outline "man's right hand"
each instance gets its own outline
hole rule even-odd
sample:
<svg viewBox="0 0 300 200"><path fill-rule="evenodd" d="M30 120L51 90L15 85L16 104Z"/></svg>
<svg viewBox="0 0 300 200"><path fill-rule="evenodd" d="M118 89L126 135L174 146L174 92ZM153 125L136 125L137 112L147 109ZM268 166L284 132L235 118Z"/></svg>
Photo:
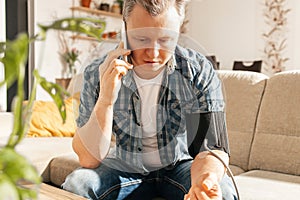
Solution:
<svg viewBox="0 0 300 200"><path fill-rule="evenodd" d="M106 156L109 152L111 140L113 115L113 111L112 107L118 97L118 93L121 85L121 79L133 66L125 61L118 59L120 56L129 55L130 51L123 48L123 43L121 42L118 48L110 52L104 62L99 67L100 91L99 98L87 123L83 126L77 129L75 136L74 136L72 145L74 150L78 156L81 166L87 168L96 168Z"/></svg>
<svg viewBox="0 0 300 200"><path fill-rule="evenodd" d="M121 84L121 79L128 71L129 70L133 68L133 65L123 60L119 59L117 59L121 56L125 56L130 55L131 51L127 49L124 49L124 45L121 41L118 47L118 48L110 52L105 60L99 67L100 90L98 101L101 101L102 104L109 105L113 105L117 99Z"/></svg>

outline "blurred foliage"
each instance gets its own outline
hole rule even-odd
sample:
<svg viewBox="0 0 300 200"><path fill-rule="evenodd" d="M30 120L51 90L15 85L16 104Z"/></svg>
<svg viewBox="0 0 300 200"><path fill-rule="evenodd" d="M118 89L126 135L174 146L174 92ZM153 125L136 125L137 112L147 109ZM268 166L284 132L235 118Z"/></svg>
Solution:
<svg viewBox="0 0 300 200"><path fill-rule="evenodd" d="M40 85L51 97L57 106L63 121L65 122L66 118L66 111L63 98L67 93L62 87L54 83L48 81L39 74L37 70L33 70L34 80L32 91L31 89L29 99L25 105L24 102L24 91L23 89L25 77L25 68L28 57L28 48L29 44L38 40L44 40L46 37L46 32L49 30L70 31L87 35L100 40L102 32L105 30L105 22L97 19L83 18L65 18L54 21L51 25L38 25L41 29L41 33L33 38L29 38L25 33L20 34L14 41L0 42L0 62L4 65L5 75L5 80L0 82L0 86L5 84L8 88L15 82L17 82L17 93L14 99L12 108L14 117L14 121L12 133L11 133L6 145L0 148L0 200L5 199L11 199L15 200L20 199L37 199L38 187L28 188L23 187L25 182L34 185L39 185L42 180L36 169L32 166L30 162L16 151L15 148L26 135L27 128L32 106L35 99L37 85Z"/></svg>

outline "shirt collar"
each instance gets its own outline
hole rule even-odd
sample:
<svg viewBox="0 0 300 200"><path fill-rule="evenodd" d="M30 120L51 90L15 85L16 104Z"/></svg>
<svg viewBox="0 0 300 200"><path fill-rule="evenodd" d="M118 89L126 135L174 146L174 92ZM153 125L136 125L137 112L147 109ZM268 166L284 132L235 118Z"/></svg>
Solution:
<svg viewBox="0 0 300 200"><path fill-rule="evenodd" d="M137 87L133 79L133 71L131 70L130 69L124 77L123 75L122 81L124 85L134 91ZM169 75L173 73L178 67L177 66L176 58L174 53L166 64L167 69L166 70L167 75Z"/></svg>
<svg viewBox="0 0 300 200"><path fill-rule="evenodd" d="M166 64L167 68L167 73L168 75L173 73L177 67L177 64L176 59L174 53Z"/></svg>

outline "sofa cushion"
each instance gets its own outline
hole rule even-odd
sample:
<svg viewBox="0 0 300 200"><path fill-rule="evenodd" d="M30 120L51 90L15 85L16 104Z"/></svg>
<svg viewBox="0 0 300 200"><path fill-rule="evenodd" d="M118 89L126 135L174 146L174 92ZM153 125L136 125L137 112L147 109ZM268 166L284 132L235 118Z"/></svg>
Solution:
<svg viewBox="0 0 300 200"><path fill-rule="evenodd" d="M245 173L241 175L235 177L236 182L239 190L241 200L256 200L277 199L297 199L300 195L300 177L298 176L289 175L281 173L271 172L260 170L254 170Z"/></svg>
<svg viewBox="0 0 300 200"><path fill-rule="evenodd" d="M254 138L253 145L249 162L249 169L260 169L286 173L291 174L300 175L300 161L299 157L300 147L300 70L298 71L289 71L277 74L268 80L257 123L256 134Z"/></svg>
<svg viewBox="0 0 300 200"><path fill-rule="evenodd" d="M67 176L68 175L77 168L81 167L80 166L77 155L73 152L68 154L67 154L53 158L50 163L49 165L50 171L49 178L50 176L50 182L55 185L57 186L61 186Z"/></svg>
<svg viewBox="0 0 300 200"><path fill-rule="evenodd" d="M239 175L245 172L246 171L241 168L235 165L231 165L230 163L229 167L232 172L234 176Z"/></svg>
<svg viewBox="0 0 300 200"><path fill-rule="evenodd" d="M79 93L76 95L68 98L64 100L66 112L66 120L64 124L63 121L57 108L56 104L52 101L45 101L39 100L35 101L32 108L32 112L29 124L29 128L27 136L30 137L49 137L53 136L60 137L71 137L75 134L76 126L75 120L78 115L79 97Z"/></svg>
<svg viewBox="0 0 300 200"><path fill-rule="evenodd" d="M218 70L218 74L224 85L224 91L226 103L226 117L229 141L231 155L230 160L230 164L238 166L247 171L248 166L248 162L250 150L256 123L256 119L262 97L266 83L268 77L263 74L254 72L244 71L234 71Z"/></svg>

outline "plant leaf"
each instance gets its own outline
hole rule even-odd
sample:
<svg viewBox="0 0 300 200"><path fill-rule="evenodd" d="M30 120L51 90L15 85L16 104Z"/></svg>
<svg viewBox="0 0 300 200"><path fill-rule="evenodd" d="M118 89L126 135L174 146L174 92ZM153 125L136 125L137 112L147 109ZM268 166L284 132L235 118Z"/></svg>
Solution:
<svg viewBox="0 0 300 200"><path fill-rule="evenodd" d="M5 147L0 150L0 171L3 173L0 173L1 178L0 185L0 191L5 188L9 189L13 196L17 190L18 196L22 199L26 199L22 197L33 199L37 199L37 192L29 188L23 188L19 187L19 182L28 182L37 185L41 183L41 178L38 173L36 169L31 165L29 161L19 154L12 148ZM18 199L17 197L12 199ZM1 195L3 194L1 191Z"/></svg>
<svg viewBox="0 0 300 200"><path fill-rule="evenodd" d="M50 29L66 31L70 31L80 33L86 34L99 40L101 40L101 35L103 31L104 31L106 26L106 22L102 20L98 19L88 18L63 18L65 19L55 20L52 24L48 25L43 25L39 24L40 29L41 28L42 32L42 36L45 36L47 31Z"/></svg>
<svg viewBox="0 0 300 200"><path fill-rule="evenodd" d="M14 183L12 183L10 179L6 174L0 173L0 189L1 199L19 199L19 197L17 189ZM0 161L1 163L1 159Z"/></svg>
<svg viewBox="0 0 300 200"><path fill-rule="evenodd" d="M8 88L12 85L17 78L19 70L20 64L20 63L24 63L27 61L28 53L28 48L29 40L27 35L23 33L23 34L18 35L18 37L13 41L2 42L0 45L0 53L4 53L4 56L1 58L0 56L0 62L4 63L5 75L5 79L4 81L0 83L0 86L6 83Z"/></svg>
<svg viewBox="0 0 300 200"><path fill-rule="evenodd" d="M65 123L66 117L66 109L64 101L64 96L69 96L69 95L60 85L50 82L48 82L45 78L40 76L37 70L33 70L35 71L33 73L37 81L40 85L51 97L57 106L64 123Z"/></svg>
<svg viewBox="0 0 300 200"><path fill-rule="evenodd" d="M12 148L7 147L3 147L0 151L0 161L1 171L5 174L9 176L13 183L18 183L20 180L21 182L20 177L22 177L22 182L23 180L37 184L41 183L41 179L36 170L30 163L28 160L18 153Z"/></svg>

